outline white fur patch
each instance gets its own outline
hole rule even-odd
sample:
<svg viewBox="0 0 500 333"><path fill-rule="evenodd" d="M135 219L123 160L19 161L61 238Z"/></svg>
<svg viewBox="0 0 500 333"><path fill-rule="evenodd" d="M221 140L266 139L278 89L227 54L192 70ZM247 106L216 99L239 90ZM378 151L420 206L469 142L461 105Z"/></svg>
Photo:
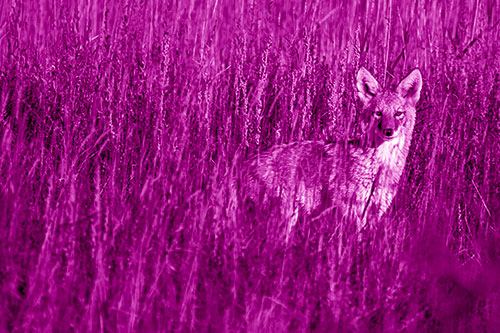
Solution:
<svg viewBox="0 0 500 333"><path fill-rule="evenodd" d="M402 133L396 138L386 142L379 146L377 150L377 157L383 165L392 166L397 164L399 158L400 158L399 154L403 148L404 142L404 137Z"/></svg>

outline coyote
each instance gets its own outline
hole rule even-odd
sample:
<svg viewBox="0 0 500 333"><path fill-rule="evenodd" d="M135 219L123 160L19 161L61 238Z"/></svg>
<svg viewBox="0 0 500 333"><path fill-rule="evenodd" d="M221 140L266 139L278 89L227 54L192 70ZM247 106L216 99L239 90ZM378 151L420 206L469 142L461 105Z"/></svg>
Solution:
<svg viewBox="0 0 500 333"><path fill-rule="evenodd" d="M419 70L415 69L399 83L395 91L385 91L367 69L361 67L357 75L358 96L365 106L361 115L363 134L361 138L349 141L327 143L316 141L296 142L272 147L266 151L260 152L238 164L238 176L233 184L239 203L247 203L250 199L255 205L266 204L271 205L278 204L282 215L287 219L286 241L301 212L314 218L329 212L338 218L348 219L356 222L358 230L364 227L369 221L378 219L385 213L397 191L398 184L406 162L415 121L416 110L415 106L419 99L422 85L422 78Z"/></svg>

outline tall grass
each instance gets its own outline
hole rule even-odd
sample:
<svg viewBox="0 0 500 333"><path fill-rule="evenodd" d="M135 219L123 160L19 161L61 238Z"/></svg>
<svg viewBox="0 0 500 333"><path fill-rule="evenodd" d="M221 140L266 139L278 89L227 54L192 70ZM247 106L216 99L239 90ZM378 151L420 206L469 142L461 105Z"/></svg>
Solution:
<svg viewBox="0 0 500 333"><path fill-rule="evenodd" d="M11 0L0 5L0 330L17 331L367 331L493 331L500 325L499 258L500 184L500 51L500 8L496 1L258 1L135 1L75 2ZM392 86L412 68L420 67L425 80L411 150L395 201L383 219L360 238L352 225L336 225L326 218L301 218L288 245L280 237L285 223L278 214L265 215L257 209L230 215L226 190L234 155L293 141L343 139L359 134L358 117L360 109L353 80L359 66L368 67L385 86Z"/></svg>

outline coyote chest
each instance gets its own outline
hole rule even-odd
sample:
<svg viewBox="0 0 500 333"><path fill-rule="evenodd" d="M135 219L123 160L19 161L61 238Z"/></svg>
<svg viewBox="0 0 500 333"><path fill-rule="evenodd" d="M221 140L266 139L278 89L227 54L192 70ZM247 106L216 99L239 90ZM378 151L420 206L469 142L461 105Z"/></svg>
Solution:
<svg viewBox="0 0 500 333"><path fill-rule="evenodd" d="M348 208L344 210L344 215L349 214L349 207L354 216L361 224L365 224L369 218L380 218L390 206L391 202L397 191L398 186L405 164L408 152L409 139L402 136L396 140L386 142L376 149L370 149L368 152L355 150L353 154L352 163L354 166L348 173L350 177L346 180L348 185L345 191L346 194L342 203Z"/></svg>

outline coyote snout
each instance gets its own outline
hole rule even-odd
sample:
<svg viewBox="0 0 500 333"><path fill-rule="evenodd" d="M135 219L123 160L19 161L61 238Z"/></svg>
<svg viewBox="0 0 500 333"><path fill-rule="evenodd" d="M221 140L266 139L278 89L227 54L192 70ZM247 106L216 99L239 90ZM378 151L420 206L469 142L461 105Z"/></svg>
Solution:
<svg viewBox="0 0 500 333"><path fill-rule="evenodd" d="M363 103L362 122L363 135L355 140L327 143L316 141L297 142L273 147L266 151L260 152L239 164L239 173L232 187L237 190L239 203L243 203L249 200L261 205L278 203L283 217L287 219L287 239L299 214L306 214L313 217L331 213L333 217L355 221L361 229L369 221L378 219L386 212L396 192L408 153L415 121L415 106L419 99L422 85L421 73L416 69L400 82L395 91L388 91L381 88L376 80L365 68L361 68L357 75L357 84L358 96Z"/></svg>
<svg viewBox="0 0 500 333"><path fill-rule="evenodd" d="M396 131L399 129L399 120L394 117L389 116L385 117L381 116L383 117L379 123L377 127L382 135L382 139L387 141L392 139L396 137L397 135Z"/></svg>

